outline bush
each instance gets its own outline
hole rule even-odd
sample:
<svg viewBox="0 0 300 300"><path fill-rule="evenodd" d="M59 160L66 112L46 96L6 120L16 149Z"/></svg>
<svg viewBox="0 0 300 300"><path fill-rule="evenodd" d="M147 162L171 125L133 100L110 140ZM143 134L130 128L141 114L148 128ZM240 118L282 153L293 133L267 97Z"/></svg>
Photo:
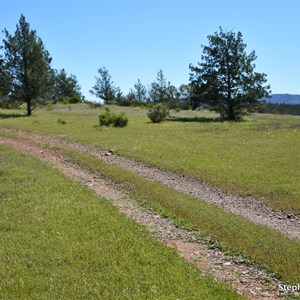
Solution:
<svg viewBox="0 0 300 300"><path fill-rule="evenodd" d="M112 125L115 127L125 127L128 123L128 118L124 115L126 114L122 113L118 115L113 114L112 117Z"/></svg>
<svg viewBox="0 0 300 300"><path fill-rule="evenodd" d="M169 115L169 111L167 107L163 104L162 103L158 103L151 109L150 110L147 115L152 122L157 123L161 122Z"/></svg>
<svg viewBox="0 0 300 300"><path fill-rule="evenodd" d="M125 127L128 123L128 118L124 115L126 114L122 113L118 115L111 113L110 109L109 108L105 108L105 112L99 115L99 120L100 126L108 126L112 125L114 127Z"/></svg>
<svg viewBox="0 0 300 300"><path fill-rule="evenodd" d="M109 108L105 108L105 112L99 115L99 120L100 126L110 126L112 123L112 115Z"/></svg>
<svg viewBox="0 0 300 300"><path fill-rule="evenodd" d="M73 95L71 98L70 96L69 103L74 104L82 102L81 101L81 96L79 95Z"/></svg>
<svg viewBox="0 0 300 300"><path fill-rule="evenodd" d="M58 119L57 122L58 124L65 125L66 123L66 121L62 119Z"/></svg>
<svg viewBox="0 0 300 300"><path fill-rule="evenodd" d="M81 101L81 96L79 95L74 95L72 96L67 96L61 97L58 101L62 103L63 104L73 104L80 103Z"/></svg>

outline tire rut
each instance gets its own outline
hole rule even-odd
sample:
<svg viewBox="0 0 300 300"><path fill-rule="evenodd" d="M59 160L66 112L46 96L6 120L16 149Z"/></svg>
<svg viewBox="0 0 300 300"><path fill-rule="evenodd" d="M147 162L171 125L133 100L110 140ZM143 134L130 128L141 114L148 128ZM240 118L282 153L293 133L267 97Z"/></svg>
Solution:
<svg viewBox="0 0 300 300"><path fill-rule="evenodd" d="M43 148L35 144L30 140L17 140L9 138L0 137L0 143L33 156L57 168L65 175L87 186L96 193L99 197L106 198L122 213L131 218L141 225L145 226L152 236L159 240L169 247L177 249L180 256L184 259L198 266L204 276L209 274L215 277L219 281L224 281L229 283L240 293L245 295L254 300L263 299L278 299L282 296L278 289L279 282L269 274L253 266L235 262L221 251L217 249L212 249L200 239L198 233L193 231L189 231L179 228L169 220L159 215L153 210L144 208L139 205L116 187L115 183L97 173L81 168L77 165L66 160L66 158L54 151Z"/></svg>
<svg viewBox="0 0 300 300"><path fill-rule="evenodd" d="M265 225L282 233L290 237L300 240L300 216L292 214L285 214L279 211L273 211L264 205L263 200L252 197L247 197L229 194L217 188L209 186L198 180L191 178L172 172L153 167L147 166L134 160L103 151L98 148L64 140L59 138L41 136L23 131L6 129L0 129L0 131L5 132L12 133L16 135L36 142L41 143L74 149L78 151L93 155L108 163L117 165L134 172L139 175L147 179L161 183L170 187L178 191L189 195L211 204L218 206L224 210L241 216L257 224Z"/></svg>

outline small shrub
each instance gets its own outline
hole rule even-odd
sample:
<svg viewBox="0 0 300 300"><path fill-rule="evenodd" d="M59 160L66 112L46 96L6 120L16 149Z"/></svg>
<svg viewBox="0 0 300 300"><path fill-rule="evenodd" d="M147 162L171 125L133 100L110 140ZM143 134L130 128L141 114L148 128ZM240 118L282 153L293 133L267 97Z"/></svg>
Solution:
<svg viewBox="0 0 300 300"><path fill-rule="evenodd" d="M122 113L118 115L111 113L110 109L109 108L105 108L105 112L99 115L99 120L100 126L108 126L112 125L114 127L125 127L128 123L128 118L124 115L126 114Z"/></svg>
<svg viewBox="0 0 300 300"><path fill-rule="evenodd" d="M70 97L68 96L63 97L61 99L61 103L65 105L68 104L70 104Z"/></svg>
<svg viewBox="0 0 300 300"><path fill-rule="evenodd" d="M128 123L128 119L125 115L124 113L119 114L121 115L117 115L113 114L112 117L112 125L115 127L125 127Z"/></svg>
<svg viewBox="0 0 300 300"><path fill-rule="evenodd" d="M109 108L105 108L105 112L99 115L99 120L100 126L110 126L112 123L112 115Z"/></svg>
<svg viewBox="0 0 300 300"><path fill-rule="evenodd" d="M71 98L70 96L69 103L74 104L82 102L81 101L81 96L79 95L73 95Z"/></svg>
<svg viewBox="0 0 300 300"><path fill-rule="evenodd" d="M66 121L61 119L58 119L57 122L58 124L65 125L66 123Z"/></svg>
<svg viewBox="0 0 300 300"><path fill-rule="evenodd" d="M151 109L150 110L147 115L152 122L157 123L161 122L169 115L169 111L167 107L163 104L162 103L158 103Z"/></svg>

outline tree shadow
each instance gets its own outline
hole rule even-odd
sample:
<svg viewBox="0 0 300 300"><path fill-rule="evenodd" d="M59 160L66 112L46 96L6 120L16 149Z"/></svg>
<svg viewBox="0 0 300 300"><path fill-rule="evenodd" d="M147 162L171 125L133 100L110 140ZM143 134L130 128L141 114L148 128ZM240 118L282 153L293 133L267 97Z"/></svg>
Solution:
<svg viewBox="0 0 300 300"><path fill-rule="evenodd" d="M28 117L28 115L24 114L12 114L0 113L0 119L6 119L13 118Z"/></svg>
<svg viewBox="0 0 300 300"><path fill-rule="evenodd" d="M206 117L176 117L172 116L167 119L168 121L181 122L190 122L207 123L217 123L224 122L224 119L223 119L219 117L212 118Z"/></svg>

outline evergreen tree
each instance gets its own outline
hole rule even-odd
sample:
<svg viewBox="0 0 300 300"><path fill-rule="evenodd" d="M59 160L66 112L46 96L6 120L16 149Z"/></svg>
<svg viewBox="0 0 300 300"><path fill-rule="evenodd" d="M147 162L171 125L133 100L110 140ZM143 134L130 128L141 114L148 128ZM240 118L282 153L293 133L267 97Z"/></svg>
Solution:
<svg viewBox="0 0 300 300"><path fill-rule="evenodd" d="M167 93L167 97L166 98L165 103L170 109L179 108L180 108L180 93L177 88L173 85L170 84L170 82L168 82L167 89L166 88Z"/></svg>
<svg viewBox="0 0 300 300"><path fill-rule="evenodd" d="M161 103L165 104L168 102L169 98L168 91L168 87L167 82L165 78L162 70L159 70L158 74L157 72L157 77L156 81L152 82L150 86L149 93L150 99L152 100L153 104Z"/></svg>
<svg viewBox="0 0 300 300"><path fill-rule="evenodd" d="M181 108L186 109L192 108L191 107L191 103L192 105L191 98L191 87L189 85L185 84L181 84L178 90L179 90L180 98Z"/></svg>
<svg viewBox="0 0 300 300"><path fill-rule="evenodd" d="M248 56L245 51L246 45L243 41L241 32L235 33L232 31L225 33L220 26L220 32L213 35L208 36L209 46L202 46L203 50L202 61L196 66L189 65L192 72L190 80L193 87L193 91L198 91L199 101L209 103L213 109L219 113L224 119L231 120L239 120L243 115L247 114L247 109L252 109L260 104L260 99L269 95L270 86L264 86L267 80L265 74L254 72L255 66L254 62L257 57L253 50Z"/></svg>
<svg viewBox="0 0 300 300"><path fill-rule="evenodd" d="M96 95L94 96L98 97L103 100L105 104L111 104L114 100L116 96L116 89L113 85L113 81L112 81L108 71L104 66L103 68L99 68L98 72L100 76L101 77L96 77L96 83L92 90L90 90L91 94Z"/></svg>
<svg viewBox="0 0 300 300"><path fill-rule="evenodd" d="M8 72L4 64L4 59L3 61L2 56L0 56L0 106L4 106L4 108L7 104L7 98L11 89L11 80Z"/></svg>
<svg viewBox="0 0 300 300"><path fill-rule="evenodd" d="M147 98L147 90L145 86L141 83L140 79L138 79L138 80L134 85L134 90L132 92L135 98L135 99L138 103L142 103L146 102Z"/></svg>
<svg viewBox="0 0 300 300"><path fill-rule="evenodd" d="M57 102L66 100L71 103L77 103L81 101L83 97L81 93L81 88L79 84L78 83L76 76L71 74L69 77L66 72L63 68L62 70L58 71L56 69L55 74L55 83L53 89L53 93L52 97L54 102Z"/></svg>
<svg viewBox="0 0 300 300"><path fill-rule="evenodd" d="M53 84L53 72L50 66L51 60L52 60L48 52L44 47L42 40L37 36L36 31L30 29L30 24L26 21L25 17L21 15L14 34L11 34L4 28L5 39L3 40L4 44L4 65L11 82L9 97L11 101L25 102L27 105L27 114L32 115L32 109L36 107L49 92Z"/></svg>

